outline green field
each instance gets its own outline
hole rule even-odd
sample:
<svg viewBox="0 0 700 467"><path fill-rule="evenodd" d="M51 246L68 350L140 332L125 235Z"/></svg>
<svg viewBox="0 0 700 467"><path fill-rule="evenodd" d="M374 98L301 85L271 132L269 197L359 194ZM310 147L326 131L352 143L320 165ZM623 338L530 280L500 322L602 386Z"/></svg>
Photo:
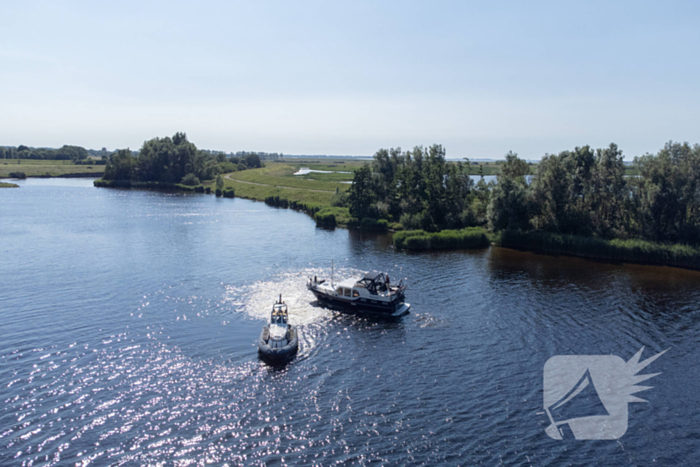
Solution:
<svg viewBox="0 0 700 467"><path fill-rule="evenodd" d="M290 206L304 211L312 215L321 210L334 213L337 225L346 225L350 219L347 208L331 207L331 201L337 191L342 193L350 188L350 183L342 183L352 181L354 169L361 167L369 161L321 161L309 159L289 160L282 162L266 162L266 167L230 173L222 175L225 189L235 189L235 197L264 201L276 206ZM327 171L331 173L311 173L303 175L293 175L301 168ZM215 181L205 183L215 191Z"/></svg>
<svg viewBox="0 0 700 467"><path fill-rule="evenodd" d="M72 161L54 160L12 159L0 159L0 178L8 178L10 173L15 172L23 172L28 177L40 177L44 176L55 177L73 174L79 175L88 174L97 176L103 176L105 165L74 165Z"/></svg>
<svg viewBox="0 0 700 467"><path fill-rule="evenodd" d="M282 163L268 162L266 167L262 168L224 174L225 187L235 189L237 196L252 199L263 200L271 196L277 196L285 198L291 201L329 206L330 200L336 190L343 192L348 190L350 186L348 182L352 180L353 174L344 172L349 172L362 166L366 161L354 161L343 164L331 163L317 164L309 160L295 160ZM303 175L294 175L301 167L327 171L332 173L311 173ZM210 186L214 188L213 182Z"/></svg>
<svg viewBox="0 0 700 467"><path fill-rule="evenodd" d="M323 208L321 216L333 215L338 225L346 225L352 221L346 208L331 207L330 203L336 191L345 192L350 188L354 170L371 163L371 160L297 159L288 158L283 161L266 161L266 167L230 173L223 175L225 189L233 188L237 197L263 201L274 197L279 206L279 200L296 203L298 207L312 214ZM470 165L470 172L474 175L479 175L479 165L483 166L483 175L493 175L498 173L500 164L493 162L485 162L478 165ZM301 168L323 171L328 173L313 172L302 175L293 175ZM212 181L205 184L214 190L216 184Z"/></svg>

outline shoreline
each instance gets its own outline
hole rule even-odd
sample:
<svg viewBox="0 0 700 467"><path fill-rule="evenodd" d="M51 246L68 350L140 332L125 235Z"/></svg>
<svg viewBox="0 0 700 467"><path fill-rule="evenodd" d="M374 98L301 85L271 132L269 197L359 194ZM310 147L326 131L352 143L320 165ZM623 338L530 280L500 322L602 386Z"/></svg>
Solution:
<svg viewBox="0 0 700 467"><path fill-rule="evenodd" d="M27 175L24 179L37 178L41 179L56 178L100 178L104 176L104 173L68 173L70 174L51 175L47 174L39 175ZM10 177L0 176L0 180L21 180L21 179Z"/></svg>
<svg viewBox="0 0 700 467"><path fill-rule="evenodd" d="M700 270L700 250L686 245L664 244L639 240L607 240L598 238L535 232L503 231L494 233L482 228L472 228L434 232L396 230L383 223L379 227L378 222L361 222L344 216L345 208L292 200L284 196L268 196L263 199L242 194L237 189L233 197L264 203L271 207L294 210L313 217L317 228L343 228L396 234L397 238L392 238L396 250L403 250L417 252L469 249L485 249L492 245L511 249L555 256L562 255L582 258L615 264L624 263L657 266L676 267L691 270ZM181 185L158 186L154 183L138 182L127 187L118 182L99 184L95 183L95 187L151 189L165 191L195 192L205 194L203 189ZM204 188L213 186L213 181L198 186ZM289 187L290 190L303 190Z"/></svg>

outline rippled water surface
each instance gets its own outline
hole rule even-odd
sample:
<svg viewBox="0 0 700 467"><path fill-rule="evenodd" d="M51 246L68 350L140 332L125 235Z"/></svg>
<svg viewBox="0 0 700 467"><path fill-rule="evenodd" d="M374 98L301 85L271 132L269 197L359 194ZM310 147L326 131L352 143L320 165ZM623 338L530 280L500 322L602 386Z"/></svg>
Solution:
<svg viewBox="0 0 700 467"><path fill-rule="evenodd" d="M217 199L211 196L92 188L90 180L28 180L19 188L0 191L0 465L279 465L391 464L395 465L697 465L700 460L700 273L680 269L608 264L499 249L423 254L395 252L389 236L317 229L309 216L240 199ZM644 345L644 357L671 348L644 372L663 373L647 383L654 388L638 395L650 402L629 404L629 431L617 441L554 441L543 432L549 423L543 412L543 366L551 355L617 355L627 360ZM337 279L372 269L387 270L394 281L405 277L413 312L398 321L384 322L346 316L318 307L304 285L307 276L330 274L330 261L335 258ZM302 334L300 355L287 366L273 369L258 359L255 341L279 292L285 298Z"/></svg>

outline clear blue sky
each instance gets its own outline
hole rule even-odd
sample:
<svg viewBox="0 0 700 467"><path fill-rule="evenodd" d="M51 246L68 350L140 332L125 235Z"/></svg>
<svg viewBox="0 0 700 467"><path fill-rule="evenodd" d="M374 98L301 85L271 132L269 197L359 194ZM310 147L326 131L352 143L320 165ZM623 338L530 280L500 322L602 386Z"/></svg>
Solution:
<svg viewBox="0 0 700 467"><path fill-rule="evenodd" d="M4 1L0 5L0 145L58 146L69 143L92 148L138 148L145 140L184 131L198 147L230 151L249 150L295 154L372 154L380 147L444 144L449 157L500 158L510 149L529 159L586 144L599 148L615 141L628 158L660 149L667 140L700 142L700 2L590 1L573 2L355 1L143 2Z"/></svg>

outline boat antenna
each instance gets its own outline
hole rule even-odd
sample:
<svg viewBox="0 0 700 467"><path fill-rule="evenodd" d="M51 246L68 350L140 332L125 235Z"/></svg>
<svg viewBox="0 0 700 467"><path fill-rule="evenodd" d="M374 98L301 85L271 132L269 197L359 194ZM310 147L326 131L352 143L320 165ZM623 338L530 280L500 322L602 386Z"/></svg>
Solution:
<svg viewBox="0 0 700 467"><path fill-rule="evenodd" d="M279 303L281 304L282 303L281 294L279 296Z"/></svg>
<svg viewBox="0 0 700 467"><path fill-rule="evenodd" d="M334 261L332 258L332 269L331 284L332 288L334 285Z"/></svg>

